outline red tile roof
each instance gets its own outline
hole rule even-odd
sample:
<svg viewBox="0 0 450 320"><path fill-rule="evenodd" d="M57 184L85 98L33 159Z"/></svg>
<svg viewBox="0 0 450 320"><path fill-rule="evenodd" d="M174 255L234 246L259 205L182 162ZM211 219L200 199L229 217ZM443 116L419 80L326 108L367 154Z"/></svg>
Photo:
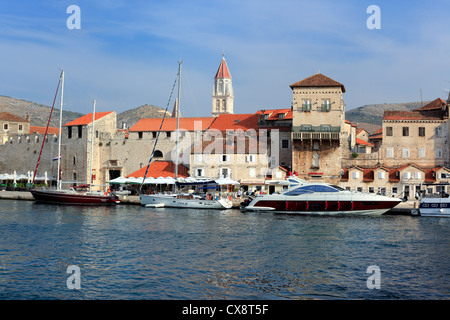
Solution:
<svg viewBox="0 0 450 320"><path fill-rule="evenodd" d="M0 115L0 120L16 122L30 122L30 120L24 119L20 117L15 115L8 112L1 112Z"/></svg>
<svg viewBox="0 0 450 320"><path fill-rule="evenodd" d="M359 138L356 138L356 144L361 145L374 146L373 144Z"/></svg>
<svg viewBox="0 0 450 320"><path fill-rule="evenodd" d="M258 130L258 124L259 116L256 112L255 114L220 114L212 123L210 128L222 131L230 130L234 130L241 129L245 131L249 129L253 129Z"/></svg>
<svg viewBox="0 0 450 320"><path fill-rule="evenodd" d="M155 161L150 164L147 174L147 178L151 177L155 178L162 177L174 177L175 171L175 163L170 161ZM182 177L184 178L188 177L188 168L182 164L178 164L178 177ZM128 175L127 177L144 177L147 168L146 166Z"/></svg>
<svg viewBox="0 0 450 320"><path fill-rule="evenodd" d="M36 133L39 134L45 134L46 128L47 127L34 126L30 126L30 134ZM47 133L50 134L58 135L59 133L59 128L53 127L49 127Z"/></svg>
<svg viewBox="0 0 450 320"><path fill-rule="evenodd" d="M388 111L384 111L383 120L436 120L440 120L443 118L439 116L431 116L433 115L428 116L416 111L390 111L386 110Z"/></svg>
<svg viewBox="0 0 450 320"><path fill-rule="evenodd" d="M230 73L226 62L224 57L223 57L218 69L215 76L216 80L218 78L231 78L231 74Z"/></svg>
<svg viewBox="0 0 450 320"><path fill-rule="evenodd" d="M443 105L447 104L446 103L445 101L440 98L438 98L433 101L422 107L414 110L415 111L421 111L438 110L442 110Z"/></svg>
<svg viewBox="0 0 450 320"><path fill-rule="evenodd" d="M204 130L208 129L216 118L212 117L194 117L190 118L179 118L179 128L184 130L193 131L198 128L193 125L197 124L200 129ZM155 131L159 131L162 122L162 118L145 118L140 120L128 130L131 132ZM177 118L165 118L161 131L176 131L177 123Z"/></svg>
<svg viewBox="0 0 450 320"><path fill-rule="evenodd" d="M358 127L356 125L347 120L345 120L345 124L346 123L352 126L353 127Z"/></svg>
<svg viewBox="0 0 450 320"><path fill-rule="evenodd" d="M64 126L86 125L92 123L93 114L91 113L90 113L81 117L70 122L65 124ZM96 121L107 115L111 114L114 111L111 111L107 112L96 112L95 115L95 121Z"/></svg>
<svg viewBox="0 0 450 320"><path fill-rule="evenodd" d="M268 118L264 120L290 120L294 119L293 118L292 108L286 108L284 109L280 109L262 110L258 111L257 113L261 115L268 115ZM280 118L280 115L284 115L284 117Z"/></svg>
<svg viewBox="0 0 450 320"><path fill-rule="evenodd" d="M295 87L340 87L342 90L342 92L345 92L345 88L344 85L322 74L318 73L314 75L292 84L289 86L293 89Z"/></svg>
<svg viewBox="0 0 450 320"><path fill-rule="evenodd" d="M377 130L373 133L373 134L369 136L369 140L383 139L382 138L382 128L381 128Z"/></svg>

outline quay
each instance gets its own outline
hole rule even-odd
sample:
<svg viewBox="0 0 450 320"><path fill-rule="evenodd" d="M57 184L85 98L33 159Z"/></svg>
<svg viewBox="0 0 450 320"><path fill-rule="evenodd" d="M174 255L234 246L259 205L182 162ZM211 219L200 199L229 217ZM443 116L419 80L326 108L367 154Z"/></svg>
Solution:
<svg viewBox="0 0 450 320"><path fill-rule="evenodd" d="M419 205L419 200L409 200L405 202L402 202L385 214L388 215L411 215L414 209L417 209ZM0 199L19 200L26 200L33 201L34 199L31 193L27 191L0 191ZM140 205L139 196L119 196L120 202L121 204L132 205ZM232 209L238 209L241 202L233 198L233 205Z"/></svg>

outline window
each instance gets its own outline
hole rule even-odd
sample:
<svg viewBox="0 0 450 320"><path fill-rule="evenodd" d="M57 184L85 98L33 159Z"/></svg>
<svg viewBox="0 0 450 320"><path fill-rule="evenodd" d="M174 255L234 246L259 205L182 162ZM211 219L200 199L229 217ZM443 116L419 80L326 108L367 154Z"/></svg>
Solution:
<svg viewBox="0 0 450 320"><path fill-rule="evenodd" d="M169 131L166 132L166 137L169 138L171 137L171 132Z"/></svg>
<svg viewBox="0 0 450 320"><path fill-rule="evenodd" d="M203 177L204 175L204 169L200 168L199 168L195 170L195 173L197 177Z"/></svg>
<svg viewBox="0 0 450 320"><path fill-rule="evenodd" d="M417 180L421 179L421 173L419 172L414 172L414 179L418 179Z"/></svg>
<svg viewBox="0 0 450 320"><path fill-rule="evenodd" d="M154 157L157 158L161 158L163 157L163 153L159 150L156 150L154 153Z"/></svg>
<svg viewBox="0 0 450 320"><path fill-rule="evenodd" d="M284 119L285 115L284 113L280 113L278 116L278 119Z"/></svg>
<svg viewBox="0 0 450 320"><path fill-rule="evenodd" d="M3 127L4 130L8 130L9 126L8 124L4 124Z"/></svg>
<svg viewBox="0 0 450 320"><path fill-rule="evenodd" d="M418 151L418 157L421 158L425 158L425 148L419 148Z"/></svg>
<svg viewBox="0 0 450 320"><path fill-rule="evenodd" d="M386 136L393 136L393 128L391 127L386 127Z"/></svg>
<svg viewBox="0 0 450 320"><path fill-rule="evenodd" d="M357 190L359 192L363 192L363 188L361 187L357 187L356 191Z"/></svg>
<svg viewBox="0 0 450 320"><path fill-rule="evenodd" d="M199 164L202 163L202 159L203 161L202 156L204 155L200 154L196 154L195 157L195 162Z"/></svg>
<svg viewBox="0 0 450 320"><path fill-rule="evenodd" d="M73 174L73 180L76 181L77 181L77 174L75 171Z"/></svg>
<svg viewBox="0 0 450 320"><path fill-rule="evenodd" d="M255 169L253 168L252 167L249 171L249 177L254 178L256 175Z"/></svg>
<svg viewBox="0 0 450 320"><path fill-rule="evenodd" d="M369 187L368 190L369 193L374 193L375 191L374 187Z"/></svg>
<svg viewBox="0 0 450 320"><path fill-rule="evenodd" d="M398 187L392 187L391 192L393 194L397 194L398 192Z"/></svg>
<svg viewBox="0 0 450 320"><path fill-rule="evenodd" d="M302 106L302 110L305 111L311 111L311 100L303 100Z"/></svg>
<svg viewBox="0 0 450 320"><path fill-rule="evenodd" d="M282 139L281 144L281 148L284 149L288 149L289 147L289 140L287 139Z"/></svg>
<svg viewBox="0 0 450 320"><path fill-rule="evenodd" d="M71 139L72 137L72 126L69 126L68 129L68 139Z"/></svg>
<svg viewBox="0 0 450 320"><path fill-rule="evenodd" d="M320 146L318 141L314 141L313 144L313 150L320 150Z"/></svg>
<svg viewBox="0 0 450 320"><path fill-rule="evenodd" d="M221 161L224 162L230 161L229 160L229 155L222 155L221 157Z"/></svg>
<svg viewBox="0 0 450 320"><path fill-rule="evenodd" d="M312 126L311 125L303 124L305 125L301 125L301 130L304 131L310 131L312 130Z"/></svg>
<svg viewBox="0 0 450 320"><path fill-rule="evenodd" d="M322 110L323 112L327 112L331 110L331 105L330 100L323 100L322 106Z"/></svg>
<svg viewBox="0 0 450 320"><path fill-rule="evenodd" d="M331 130L331 126L329 125L321 125L321 131L324 132L330 132Z"/></svg>
<svg viewBox="0 0 450 320"><path fill-rule="evenodd" d="M313 157L313 161L312 163L314 167L319 167L319 156L317 152L314 152Z"/></svg>
<svg viewBox="0 0 450 320"><path fill-rule="evenodd" d="M385 172L384 171L380 171L379 173L378 171L378 179L384 179L385 177Z"/></svg>
<svg viewBox="0 0 450 320"><path fill-rule="evenodd" d="M403 175L403 179L407 180L410 179L411 179L411 172L405 172Z"/></svg>
<svg viewBox="0 0 450 320"><path fill-rule="evenodd" d="M222 178L230 178L230 169L226 168L221 168L219 171L219 177Z"/></svg>
<svg viewBox="0 0 450 320"><path fill-rule="evenodd" d="M442 158L442 149L440 148L435 148L435 158Z"/></svg>
<svg viewBox="0 0 450 320"><path fill-rule="evenodd" d="M409 136L409 127L402 127L402 136Z"/></svg>
<svg viewBox="0 0 450 320"><path fill-rule="evenodd" d="M402 151L402 158L408 158L410 157L410 153L409 148L403 148Z"/></svg>
<svg viewBox="0 0 450 320"><path fill-rule="evenodd" d="M157 137L157 132L152 132L152 137L155 138Z"/></svg>
<svg viewBox="0 0 450 320"><path fill-rule="evenodd" d="M18 130L21 131L23 131L23 125L19 124L18 126Z"/></svg>
<svg viewBox="0 0 450 320"><path fill-rule="evenodd" d="M255 155L247 155L246 158L246 162L251 162L251 163L255 162Z"/></svg>
<svg viewBox="0 0 450 320"><path fill-rule="evenodd" d="M358 171L354 171L353 173L352 171L352 178L354 179L358 179L359 177L359 172Z"/></svg>
<svg viewBox="0 0 450 320"><path fill-rule="evenodd" d="M422 137L426 136L425 135L425 127L419 127L419 130L418 135Z"/></svg>
<svg viewBox="0 0 450 320"><path fill-rule="evenodd" d="M143 132L138 132L138 139L142 139L143 137Z"/></svg>
<svg viewBox="0 0 450 320"><path fill-rule="evenodd" d="M442 128L439 126L435 128L435 135L439 137L442 136Z"/></svg>
<svg viewBox="0 0 450 320"><path fill-rule="evenodd" d="M78 126L78 138L82 138L82 131L83 127L81 126L82 125Z"/></svg>
<svg viewBox="0 0 450 320"><path fill-rule="evenodd" d="M74 155L73 160L73 164L75 167L76 163L76 158Z"/></svg>
<svg viewBox="0 0 450 320"><path fill-rule="evenodd" d="M392 147L388 147L387 149L386 147L386 158L393 158L394 156L394 151Z"/></svg>

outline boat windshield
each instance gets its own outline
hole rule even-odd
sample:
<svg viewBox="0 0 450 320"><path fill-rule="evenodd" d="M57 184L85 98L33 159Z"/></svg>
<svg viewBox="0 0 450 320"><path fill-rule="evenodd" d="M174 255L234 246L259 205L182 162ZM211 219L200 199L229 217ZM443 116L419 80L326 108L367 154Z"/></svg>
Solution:
<svg viewBox="0 0 450 320"><path fill-rule="evenodd" d="M286 192L284 195L294 196L297 195L313 193L318 192L339 192L343 188L333 186L321 185L306 185Z"/></svg>

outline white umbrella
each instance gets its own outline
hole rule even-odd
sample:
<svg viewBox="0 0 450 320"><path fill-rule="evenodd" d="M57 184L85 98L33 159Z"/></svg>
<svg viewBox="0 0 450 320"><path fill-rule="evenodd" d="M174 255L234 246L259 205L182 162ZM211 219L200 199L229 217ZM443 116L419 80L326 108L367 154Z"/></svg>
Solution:
<svg viewBox="0 0 450 320"><path fill-rule="evenodd" d="M229 178L218 178L220 179L216 179L215 182L220 185L235 185L239 184L238 182Z"/></svg>
<svg viewBox="0 0 450 320"><path fill-rule="evenodd" d="M124 184L128 181L125 177L119 176L121 177L118 177L114 179L107 181L107 183L114 184Z"/></svg>
<svg viewBox="0 0 450 320"><path fill-rule="evenodd" d="M155 178L151 177L148 177L144 180L143 184L155 184Z"/></svg>
<svg viewBox="0 0 450 320"><path fill-rule="evenodd" d="M139 178L133 177L129 177L128 179L127 177L127 182L125 183L136 184L141 184L143 180L143 177L137 177Z"/></svg>

